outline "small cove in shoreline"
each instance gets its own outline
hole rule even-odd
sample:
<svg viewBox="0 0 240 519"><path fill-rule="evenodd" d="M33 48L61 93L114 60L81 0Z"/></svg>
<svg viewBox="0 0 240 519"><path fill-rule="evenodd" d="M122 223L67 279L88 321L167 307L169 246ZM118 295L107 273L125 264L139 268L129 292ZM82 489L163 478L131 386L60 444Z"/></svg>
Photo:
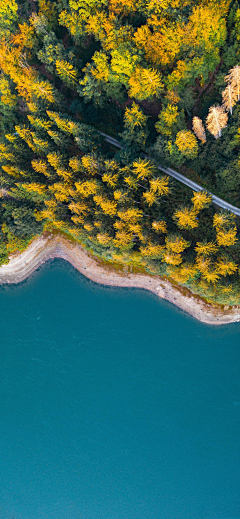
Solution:
<svg viewBox="0 0 240 519"><path fill-rule="evenodd" d="M170 281L156 276L152 276L145 274L120 273L99 263L95 257L91 255L82 247L78 243L74 242L59 234L53 235L45 233L40 237L33 240L26 250L11 256L9 263L0 267L0 284L9 283L18 283L24 280L40 266L47 261L54 258L61 258L69 262L79 271L87 277L95 282L111 286L141 288L151 291L161 298L165 299L177 306L201 322L208 324L217 325L226 324L240 321L240 307L223 308L218 305L211 305L199 297L194 295L187 289L173 285Z"/></svg>

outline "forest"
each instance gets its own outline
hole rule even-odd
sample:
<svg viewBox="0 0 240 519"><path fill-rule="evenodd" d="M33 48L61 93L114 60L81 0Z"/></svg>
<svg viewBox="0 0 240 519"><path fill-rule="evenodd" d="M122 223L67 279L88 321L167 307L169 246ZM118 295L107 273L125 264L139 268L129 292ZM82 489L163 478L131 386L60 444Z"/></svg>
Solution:
<svg viewBox="0 0 240 519"><path fill-rule="evenodd" d="M213 205L208 190L240 208L240 67L239 63L240 39L240 6L237 1L213 0L0 0L0 264L7 262L10 254L24 249L34 237L45 231L65 233L69 238L76 240L97 257L118 267L165 277L212 302L227 305L240 304L240 255L239 222L234 215ZM179 182L159 172L158 164L171 167L202 185L206 191L194 192ZM117 148L106 142L102 132L116 138L122 146Z"/></svg>

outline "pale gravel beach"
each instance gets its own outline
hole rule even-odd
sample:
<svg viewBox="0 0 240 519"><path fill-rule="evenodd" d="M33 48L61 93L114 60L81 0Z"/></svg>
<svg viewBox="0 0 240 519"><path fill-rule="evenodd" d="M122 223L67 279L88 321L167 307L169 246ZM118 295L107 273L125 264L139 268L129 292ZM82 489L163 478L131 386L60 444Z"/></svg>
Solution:
<svg viewBox="0 0 240 519"><path fill-rule="evenodd" d="M224 309L217 305L212 305L207 303L199 297L193 295L190 291L185 288L174 286L171 282L156 276L151 276L146 274L119 273L111 269L99 265L97 260L78 244L72 242L66 238L60 235L50 235L45 234L40 237L33 240L26 250L21 253L16 253L10 257L9 263L0 267L0 283L5 284L20 283L30 275L41 265L47 261L54 258L61 258L72 264L77 270L90 279L95 282L110 286L129 287L134 287L148 290L154 293L161 298L165 299L177 306L201 322L214 325L226 324L240 321L240 307L225 307Z"/></svg>

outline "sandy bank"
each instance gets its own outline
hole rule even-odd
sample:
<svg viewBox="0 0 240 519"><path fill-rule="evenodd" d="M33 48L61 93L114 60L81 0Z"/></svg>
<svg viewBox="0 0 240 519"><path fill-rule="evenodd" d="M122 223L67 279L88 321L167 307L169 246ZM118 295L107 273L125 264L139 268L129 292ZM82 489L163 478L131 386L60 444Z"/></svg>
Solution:
<svg viewBox="0 0 240 519"><path fill-rule="evenodd" d="M157 277L146 275L129 273L125 275L103 267L79 245L72 242L61 236L43 236L34 240L25 251L11 256L8 264L0 267L0 283L18 283L24 280L42 264L48 260L54 258L62 258L68 261L80 272L95 282L111 286L130 287L136 287L146 289L151 291L160 297L169 301L202 322L217 325L230 323L240 321L240 307L225 308L224 310L219 307L208 304L199 298L192 295L190 291L184 290L179 287L174 287L170 282Z"/></svg>

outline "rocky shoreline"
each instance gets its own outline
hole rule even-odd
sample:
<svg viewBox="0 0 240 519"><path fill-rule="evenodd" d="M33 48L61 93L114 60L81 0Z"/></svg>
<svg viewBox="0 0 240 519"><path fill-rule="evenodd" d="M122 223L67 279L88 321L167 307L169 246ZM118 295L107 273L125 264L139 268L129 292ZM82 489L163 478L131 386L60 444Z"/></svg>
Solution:
<svg viewBox="0 0 240 519"><path fill-rule="evenodd" d="M217 305L212 305L207 303L199 297L195 296L188 290L175 286L169 281L156 276L151 276L146 274L120 273L112 269L106 268L98 263L98 261L77 243L74 243L61 235L44 234L40 237L33 240L26 250L21 253L14 254L10 258L9 263L0 267L0 284L8 284L23 282L30 275L41 265L47 261L54 258L61 258L71 263L77 270L90 279L95 282L110 286L129 287L135 287L149 290L162 298L167 300L180 308L201 322L214 325L218 325L227 324L240 321L240 307L225 307L224 309Z"/></svg>

